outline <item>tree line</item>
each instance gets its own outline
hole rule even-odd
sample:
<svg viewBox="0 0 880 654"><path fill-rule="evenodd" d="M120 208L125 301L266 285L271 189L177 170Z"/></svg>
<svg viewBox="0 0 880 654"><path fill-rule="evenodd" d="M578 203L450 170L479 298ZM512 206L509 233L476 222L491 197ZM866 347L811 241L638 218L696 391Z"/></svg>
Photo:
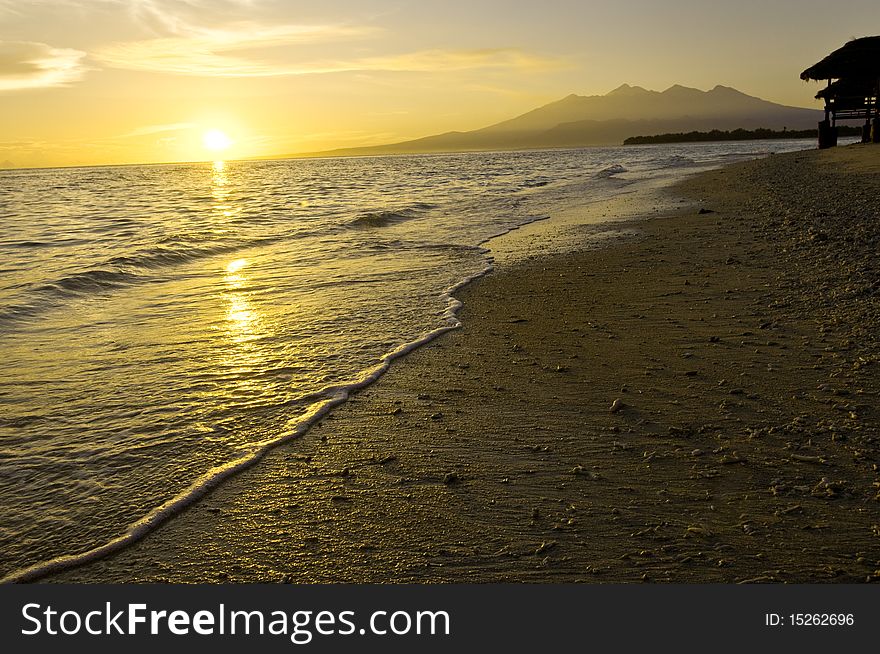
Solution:
<svg viewBox="0 0 880 654"><path fill-rule="evenodd" d="M818 129L794 130L775 130L764 128L749 130L739 128L731 131L716 130L706 131L693 131L686 133L669 133L647 136L633 136L624 140L624 145L637 145L694 142L755 140L766 139L795 139L818 138ZM838 136L861 136L862 128L858 126L841 126L837 126Z"/></svg>

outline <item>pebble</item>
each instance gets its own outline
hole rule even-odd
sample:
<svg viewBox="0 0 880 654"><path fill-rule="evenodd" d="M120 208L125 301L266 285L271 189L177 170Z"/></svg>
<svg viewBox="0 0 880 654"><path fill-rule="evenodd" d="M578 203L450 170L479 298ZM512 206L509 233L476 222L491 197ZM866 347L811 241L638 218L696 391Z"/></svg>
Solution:
<svg viewBox="0 0 880 654"><path fill-rule="evenodd" d="M543 542L535 551L535 555L539 555L543 554L553 548L557 546L557 541L550 541L548 542Z"/></svg>

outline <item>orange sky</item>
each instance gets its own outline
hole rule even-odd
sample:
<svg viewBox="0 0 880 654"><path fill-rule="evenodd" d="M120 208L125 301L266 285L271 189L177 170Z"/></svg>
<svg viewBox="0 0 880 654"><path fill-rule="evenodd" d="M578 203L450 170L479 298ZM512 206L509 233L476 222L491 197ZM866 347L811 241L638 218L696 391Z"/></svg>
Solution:
<svg viewBox="0 0 880 654"><path fill-rule="evenodd" d="M594 2L586 0L418 2L414 1L148 0L0 0L0 166L37 166L205 160L216 155L204 146L204 132L217 129L233 141L223 157L254 157L392 142L445 131L473 129L505 119L571 93L600 95L625 82L661 90L676 83L707 89L721 83L779 103L815 107L816 86L799 81L799 72L853 36L863 36L862 25L880 25L880 3L842 0L829 9L827 3L804 0L719 2L627 0Z"/></svg>

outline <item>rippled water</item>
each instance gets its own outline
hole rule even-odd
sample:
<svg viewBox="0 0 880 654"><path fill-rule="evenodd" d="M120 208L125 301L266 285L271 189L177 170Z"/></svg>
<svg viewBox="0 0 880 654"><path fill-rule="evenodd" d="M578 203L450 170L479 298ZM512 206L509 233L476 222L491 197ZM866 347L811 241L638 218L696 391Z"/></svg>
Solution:
<svg viewBox="0 0 880 654"><path fill-rule="evenodd" d="M0 171L0 462L0 575L62 555L86 551L132 531L131 526L169 502L185 503L201 484L302 427L316 410L343 398L346 387L376 376L389 354L455 323L449 289L486 269L485 239L527 222L552 215L554 207L573 198L611 196L629 184L675 168L687 169L813 145L787 142L395 157Z"/></svg>

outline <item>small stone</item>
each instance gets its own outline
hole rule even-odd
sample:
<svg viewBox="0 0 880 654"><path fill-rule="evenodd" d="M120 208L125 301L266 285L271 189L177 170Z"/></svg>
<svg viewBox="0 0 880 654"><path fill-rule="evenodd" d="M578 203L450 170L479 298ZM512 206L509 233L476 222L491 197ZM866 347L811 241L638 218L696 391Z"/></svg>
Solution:
<svg viewBox="0 0 880 654"><path fill-rule="evenodd" d="M592 471L587 470L582 465L577 465L572 469L571 474L579 476L584 476L591 480L596 480L600 478L598 474Z"/></svg>
<svg viewBox="0 0 880 654"><path fill-rule="evenodd" d="M557 545L556 541L550 541L548 542L544 542L535 550L535 555L539 555L543 554L553 548Z"/></svg>
<svg viewBox="0 0 880 654"><path fill-rule="evenodd" d="M619 398L614 400L609 410L612 413L617 413L621 411L625 405Z"/></svg>
<svg viewBox="0 0 880 654"><path fill-rule="evenodd" d="M444 484L449 485L457 483L461 480L458 474L454 472L450 472L445 475L443 481Z"/></svg>

